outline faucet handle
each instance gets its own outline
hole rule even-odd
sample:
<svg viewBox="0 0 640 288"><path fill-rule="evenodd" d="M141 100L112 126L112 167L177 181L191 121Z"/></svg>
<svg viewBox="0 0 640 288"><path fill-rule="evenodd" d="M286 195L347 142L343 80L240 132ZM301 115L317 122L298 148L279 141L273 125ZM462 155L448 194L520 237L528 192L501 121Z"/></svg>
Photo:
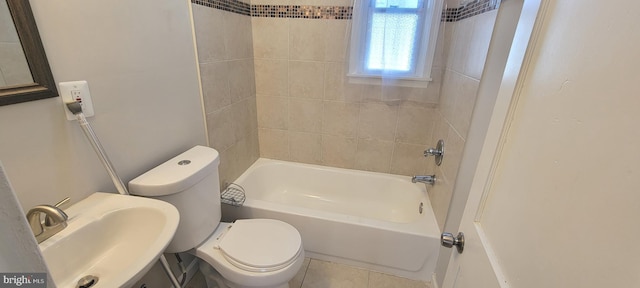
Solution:
<svg viewBox="0 0 640 288"><path fill-rule="evenodd" d="M54 207L60 208L60 206L65 205L71 200L69 199L71 198L67 197L65 198L54 205Z"/></svg>
<svg viewBox="0 0 640 288"><path fill-rule="evenodd" d="M52 207L57 209L62 216L63 220L62 222L64 222L68 219L68 215L61 209L60 210L60 206L67 204L70 200L70 199L71 198L67 197L65 198L54 205ZM45 215L44 224L44 226L49 227L54 226L60 224L60 221L51 217L47 215ZM51 205L46 205L49 206Z"/></svg>
<svg viewBox="0 0 640 288"><path fill-rule="evenodd" d="M429 155L435 156L435 162L437 166L440 166L445 153L444 148L444 142L441 138L437 143L436 148L430 148L424 151L423 155L426 157L431 156Z"/></svg>

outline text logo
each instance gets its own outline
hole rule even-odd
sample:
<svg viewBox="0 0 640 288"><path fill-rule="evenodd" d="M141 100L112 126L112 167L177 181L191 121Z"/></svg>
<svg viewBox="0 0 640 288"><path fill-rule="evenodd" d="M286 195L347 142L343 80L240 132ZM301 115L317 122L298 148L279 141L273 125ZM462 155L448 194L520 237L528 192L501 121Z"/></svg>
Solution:
<svg viewBox="0 0 640 288"><path fill-rule="evenodd" d="M46 282L47 278L46 273L0 273L0 288L13 288L17 287L24 288L47 288Z"/></svg>

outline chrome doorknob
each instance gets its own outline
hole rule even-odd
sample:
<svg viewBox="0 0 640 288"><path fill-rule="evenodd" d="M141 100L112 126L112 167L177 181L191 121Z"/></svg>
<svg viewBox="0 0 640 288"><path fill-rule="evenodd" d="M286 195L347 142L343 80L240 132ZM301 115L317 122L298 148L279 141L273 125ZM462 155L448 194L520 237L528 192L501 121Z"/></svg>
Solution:
<svg viewBox="0 0 640 288"><path fill-rule="evenodd" d="M451 247L456 246L458 253L462 253L464 249L464 243L465 241L463 232L459 232L455 238L452 233L451 233L446 232L441 234L441 245L448 248L453 248Z"/></svg>

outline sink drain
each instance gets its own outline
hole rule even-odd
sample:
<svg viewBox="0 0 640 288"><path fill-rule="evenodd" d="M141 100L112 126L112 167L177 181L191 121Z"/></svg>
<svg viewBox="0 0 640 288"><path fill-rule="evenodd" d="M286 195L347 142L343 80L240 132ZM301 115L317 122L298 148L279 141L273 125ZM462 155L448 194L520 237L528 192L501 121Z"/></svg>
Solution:
<svg viewBox="0 0 640 288"><path fill-rule="evenodd" d="M99 278L95 276L91 275L87 275L79 280L77 285L76 288L87 288L92 287L98 282Z"/></svg>

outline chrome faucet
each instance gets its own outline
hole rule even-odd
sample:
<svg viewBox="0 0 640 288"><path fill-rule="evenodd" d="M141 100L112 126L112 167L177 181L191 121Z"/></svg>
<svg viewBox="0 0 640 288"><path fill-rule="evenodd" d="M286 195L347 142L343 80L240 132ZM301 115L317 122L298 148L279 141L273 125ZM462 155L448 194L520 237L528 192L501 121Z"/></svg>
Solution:
<svg viewBox="0 0 640 288"><path fill-rule="evenodd" d="M70 200L66 198L55 205L39 205L30 209L26 215L27 220L38 243L40 243L61 231L67 227L67 221L68 217L66 213L58 207ZM41 215L44 214L44 221L42 220Z"/></svg>
<svg viewBox="0 0 640 288"><path fill-rule="evenodd" d="M413 176L411 181L413 182L411 183L418 183L418 182L426 184L434 185L436 181L436 176L434 175L425 175L421 176Z"/></svg>

